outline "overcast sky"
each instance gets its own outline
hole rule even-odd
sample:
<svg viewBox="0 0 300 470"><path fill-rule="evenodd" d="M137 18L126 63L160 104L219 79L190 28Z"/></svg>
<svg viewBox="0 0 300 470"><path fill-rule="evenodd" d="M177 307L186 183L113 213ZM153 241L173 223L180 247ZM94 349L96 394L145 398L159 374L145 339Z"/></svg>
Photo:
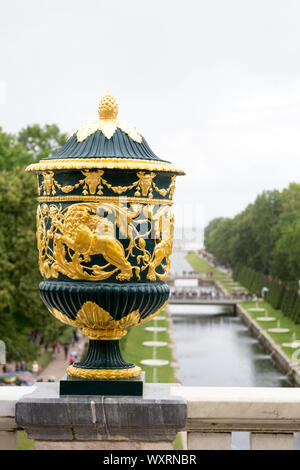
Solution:
<svg viewBox="0 0 300 470"><path fill-rule="evenodd" d="M187 207L195 203L194 216L201 225L218 216L231 217L253 202L257 194L266 189L281 189L293 181L299 182L300 118L300 0L105 0L2 0L0 20L0 124L5 131L16 132L28 124L57 123L63 131L70 132L84 122L97 118L98 101L106 90L113 91L119 103L119 117L135 125L158 155L184 168L187 176L178 178L175 199L178 219L183 206L185 215L191 213Z"/></svg>

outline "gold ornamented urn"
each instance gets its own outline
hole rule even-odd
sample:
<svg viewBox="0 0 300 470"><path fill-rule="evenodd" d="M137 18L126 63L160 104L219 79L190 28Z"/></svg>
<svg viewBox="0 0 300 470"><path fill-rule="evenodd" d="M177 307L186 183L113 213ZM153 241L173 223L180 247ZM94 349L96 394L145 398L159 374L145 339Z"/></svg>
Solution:
<svg viewBox="0 0 300 470"><path fill-rule="evenodd" d="M136 128L118 119L118 105L113 95L107 91L99 103L99 119L83 125L75 131L58 153L29 166L26 171L38 173L37 243L39 252L39 268L43 279L39 287L41 296L52 315L64 323L80 328L89 339L89 349L84 359L68 367L67 376L83 379L126 379L140 376L141 369L123 359L119 349L119 339L125 335L127 328L149 321L165 307L169 294L169 288L165 282L169 272L172 247L174 219L171 209L176 175L185 174L182 170L156 156Z"/></svg>

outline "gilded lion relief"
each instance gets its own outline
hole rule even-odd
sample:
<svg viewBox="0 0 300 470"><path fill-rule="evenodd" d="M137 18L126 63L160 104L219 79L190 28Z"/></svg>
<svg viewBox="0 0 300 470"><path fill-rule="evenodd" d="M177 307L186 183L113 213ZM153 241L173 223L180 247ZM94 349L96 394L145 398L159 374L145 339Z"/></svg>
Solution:
<svg viewBox="0 0 300 470"><path fill-rule="evenodd" d="M39 252L39 266L41 274L46 278L57 278L61 274L75 280L101 281L115 276L116 281L128 281L135 276L137 280L141 280L141 274L145 273L147 280L154 281L158 279L163 280L167 278L170 266L169 258L172 251L173 231L174 226L173 215L169 206L160 206L152 204L126 204L111 202L82 202L65 207L61 204L41 204L37 211L37 241Z"/></svg>

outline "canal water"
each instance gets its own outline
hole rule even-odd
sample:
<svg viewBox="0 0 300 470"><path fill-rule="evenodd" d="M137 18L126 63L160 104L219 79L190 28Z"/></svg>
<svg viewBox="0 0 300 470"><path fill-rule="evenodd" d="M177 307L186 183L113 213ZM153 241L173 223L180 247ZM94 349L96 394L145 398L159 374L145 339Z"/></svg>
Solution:
<svg viewBox="0 0 300 470"><path fill-rule="evenodd" d="M247 327L243 324L238 316L233 316L225 307L217 306L185 305L178 305L170 304L168 308L172 316L174 327L174 337L178 359L180 364L181 376L184 385L199 386L213 386L280 387L289 386L288 379L273 367L270 355L264 353L260 348L258 341L250 335Z"/></svg>
<svg viewBox="0 0 300 470"><path fill-rule="evenodd" d="M271 357L262 350L257 339L250 335L247 327L242 323L240 318L231 314L227 307L217 306L185 305L177 305L171 304L167 307L172 316L177 359L180 367L179 374L183 385L190 386L249 387L286 387L290 385L286 377L273 366ZM249 433L233 433L233 449L249 449ZM176 260L177 273L181 265L188 271L183 254L177 254ZM295 434L295 448L300 450L300 434Z"/></svg>

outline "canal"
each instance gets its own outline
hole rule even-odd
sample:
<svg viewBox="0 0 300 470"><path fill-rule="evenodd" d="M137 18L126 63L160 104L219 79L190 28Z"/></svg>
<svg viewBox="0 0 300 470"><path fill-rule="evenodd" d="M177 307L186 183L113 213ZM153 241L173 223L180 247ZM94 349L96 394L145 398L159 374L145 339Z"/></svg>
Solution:
<svg viewBox="0 0 300 470"><path fill-rule="evenodd" d="M258 340L250 336L248 329L238 316L233 316L227 311L226 307L216 306L186 305L175 305L171 304L168 308L172 316L174 327L174 338L181 371L181 377L184 385L198 386L229 386L268 387L289 386L288 379L273 367L270 355L264 353L260 348Z"/></svg>
<svg viewBox="0 0 300 470"><path fill-rule="evenodd" d="M179 374L183 385L190 386L251 387L286 387L290 386L286 376L282 375L273 365L271 357L262 350L257 339L252 337L246 327L238 316L233 316L226 307L216 306L186 305L178 305L170 304L168 308L173 321L177 360L179 364ZM233 433L233 449L249 449L249 433ZM180 274L180 267L184 265L184 270L189 271L183 254L176 253L176 271ZM295 434L295 448L300 450L300 434Z"/></svg>

